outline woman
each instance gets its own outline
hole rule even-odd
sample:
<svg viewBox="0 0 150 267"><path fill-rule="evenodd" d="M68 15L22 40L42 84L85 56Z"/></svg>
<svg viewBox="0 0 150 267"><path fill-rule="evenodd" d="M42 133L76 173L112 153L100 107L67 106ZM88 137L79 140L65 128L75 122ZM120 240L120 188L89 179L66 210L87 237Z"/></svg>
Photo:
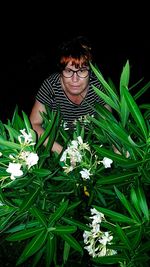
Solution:
<svg viewBox="0 0 150 267"><path fill-rule="evenodd" d="M81 118L86 115L95 115L94 107L96 103L103 105L106 103L93 91L92 84L101 90L103 90L103 87L91 71L89 63L93 62L93 58L91 46L88 40L84 36L80 36L68 41L63 43L59 48L58 59L58 63L59 71L50 75L42 84L36 96L35 102L31 112L30 118L33 128L37 133L39 137L42 134L44 130L42 127L43 120L40 114L42 112L46 112L46 105L52 110L57 111L59 108L63 121L67 123L67 127L71 129L75 121ZM52 148L52 151L56 151L57 153L61 153L63 147L55 141Z"/></svg>

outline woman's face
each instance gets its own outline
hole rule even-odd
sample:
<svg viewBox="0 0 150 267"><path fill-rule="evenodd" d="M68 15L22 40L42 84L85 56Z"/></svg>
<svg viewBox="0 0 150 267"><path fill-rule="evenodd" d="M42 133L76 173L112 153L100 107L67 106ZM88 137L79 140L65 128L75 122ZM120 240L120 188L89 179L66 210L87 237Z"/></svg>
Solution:
<svg viewBox="0 0 150 267"><path fill-rule="evenodd" d="M71 95L79 95L88 88L89 82L89 69L87 66L83 67L77 69L70 61L62 72L61 77L63 85L64 88L63 88L65 92L70 94Z"/></svg>

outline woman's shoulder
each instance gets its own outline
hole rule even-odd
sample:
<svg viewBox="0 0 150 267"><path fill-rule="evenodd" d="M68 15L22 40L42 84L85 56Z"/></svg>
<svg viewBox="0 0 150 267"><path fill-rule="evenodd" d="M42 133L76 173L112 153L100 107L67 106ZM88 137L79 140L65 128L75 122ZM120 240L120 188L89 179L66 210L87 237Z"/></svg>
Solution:
<svg viewBox="0 0 150 267"><path fill-rule="evenodd" d="M45 80L50 83L54 85L55 84L61 83L60 82L60 74L57 72L53 72L55 73L50 74Z"/></svg>

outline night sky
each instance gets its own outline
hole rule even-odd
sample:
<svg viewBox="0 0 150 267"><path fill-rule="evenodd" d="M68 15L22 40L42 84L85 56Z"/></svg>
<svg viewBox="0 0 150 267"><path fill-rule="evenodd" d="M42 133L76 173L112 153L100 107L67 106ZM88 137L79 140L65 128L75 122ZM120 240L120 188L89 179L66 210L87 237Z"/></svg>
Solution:
<svg viewBox="0 0 150 267"><path fill-rule="evenodd" d="M77 35L85 35L92 41L95 52L95 57L100 70L106 79L110 77L118 87L121 70L128 59L131 67L131 80L135 82L143 77L145 83L149 81L150 73L149 69L150 55L150 26L148 12L149 8L145 5L139 5L131 9L130 5L125 1L121 1L121 4L115 6L106 1L104 8L98 0L94 4L93 0L90 5L83 1L82 6L77 2L70 2L64 7L62 3L55 3L55 7L50 7L50 2L46 4L32 6L22 3L15 7L14 3L3 9L4 17L1 28L2 28L1 35L1 85L0 118L3 122L11 118L16 105L22 110L29 114L35 98L35 95L42 81L45 78L56 69L56 47L65 39ZM146 96L142 99L149 101ZM58 16L58 8L60 13Z"/></svg>

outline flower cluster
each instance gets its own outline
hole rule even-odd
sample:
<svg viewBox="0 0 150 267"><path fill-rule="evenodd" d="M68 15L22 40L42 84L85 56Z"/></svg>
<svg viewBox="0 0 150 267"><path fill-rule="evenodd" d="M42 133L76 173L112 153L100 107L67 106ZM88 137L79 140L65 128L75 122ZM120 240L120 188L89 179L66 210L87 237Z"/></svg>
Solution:
<svg viewBox="0 0 150 267"><path fill-rule="evenodd" d="M89 218L92 219L92 223L88 225L91 227L91 231L84 231L83 235L84 241L84 242L86 245L84 248L87 250L92 257L98 257L112 255L116 254L117 252L114 250L107 248L107 244L109 244L110 245L113 238L113 237L110 232L107 231L105 232L101 230L100 229L100 223L103 221L105 221L105 218L103 213L99 212L94 208L92 209L91 210L91 215L94 215Z"/></svg>
<svg viewBox="0 0 150 267"><path fill-rule="evenodd" d="M13 152L9 154L9 160L10 160L8 165L6 165L6 172L9 173L10 173L10 178L11 180L15 180L16 178L21 176L24 174L24 170L29 170L32 166L36 165L39 159L37 153L33 152L32 149L35 144L33 141L31 133L27 134L25 129L21 130L20 129L21 135L18 136L18 140L20 144L20 149L19 151L15 150L13 150ZM3 156L2 152L0 152L0 155ZM3 165L5 166L4 162Z"/></svg>
<svg viewBox="0 0 150 267"><path fill-rule="evenodd" d="M79 172L83 180L91 179L90 178L90 176L93 175L95 170L96 170L97 164L103 163L101 164L103 164L105 168L107 168L111 167L112 160L106 157L104 157L102 161L98 160L98 158L96 154L92 152L88 143L84 143L82 137L80 136L78 136L76 140L72 140L70 144L67 148L63 153L61 157L60 161L64 163L63 168L66 174L74 170L75 169L80 167L80 171Z"/></svg>

